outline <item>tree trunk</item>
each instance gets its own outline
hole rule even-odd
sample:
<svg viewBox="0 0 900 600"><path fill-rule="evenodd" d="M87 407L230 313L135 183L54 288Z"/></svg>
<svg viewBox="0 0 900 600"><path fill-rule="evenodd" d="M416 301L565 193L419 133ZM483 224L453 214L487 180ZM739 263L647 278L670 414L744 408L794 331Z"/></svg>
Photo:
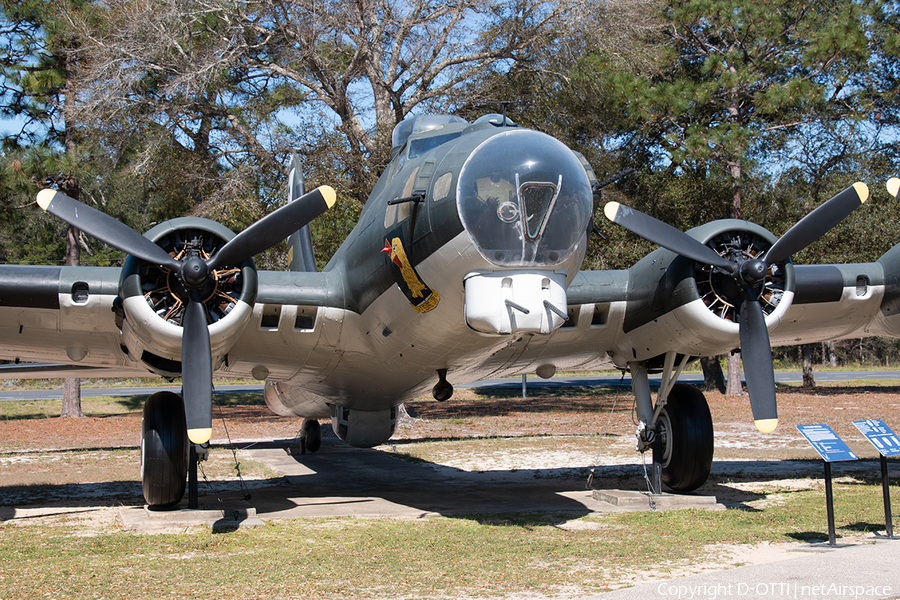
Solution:
<svg viewBox="0 0 900 600"><path fill-rule="evenodd" d="M835 369L838 365L835 342L833 341L823 342L823 364L828 365Z"/></svg>
<svg viewBox="0 0 900 600"><path fill-rule="evenodd" d="M703 390L708 391L716 390L721 393L725 393L726 389L724 376L719 359L721 357L702 357L700 360L704 377Z"/></svg>
<svg viewBox="0 0 900 600"><path fill-rule="evenodd" d="M74 61L67 54L66 65L66 89L63 112L66 124L65 139L65 150L67 155L73 155L75 151L75 133L74 120L71 116L74 110L75 94L71 87L74 74ZM61 417L85 417L81 405L80 379L67 377L64 381L64 394ZM65 260L65 266L80 266L79 230L70 225L67 229ZM77 177L71 174L62 180L59 186L62 192L78 201L80 194L80 187Z"/></svg>
<svg viewBox="0 0 900 600"><path fill-rule="evenodd" d="M731 396L743 396L743 387L741 377L741 361L740 352L734 352L728 356L728 370L726 391L726 395Z"/></svg>
<svg viewBox="0 0 900 600"><path fill-rule="evenodd" d="M802 387L807 388L812 388L816 386L813 373L812 361L813 349L812 344L805 344L800 347L802 374Z"/></svg>
<svg viewBox="0 0 900 600"><path fill-rule="evenodd" d="M79 418L85 416L82 409L81 403L80 380L76 378L65 378L63 387L64 394L61 417L72 417Z"/></svg>
<svg viewBox="0 0 900 600"><path fill-rule="evenodd" d="M81 404L80 379L74 378L65 378L63 387L64 393L61 416L64 417L85 417ZM68 266L78 266L80 262L80 249L78 245L78 237L79 233L76 228L69 226L67 230L67 238L65 264ZM73 191L70 187L63 192L77 199L77 190L74 197L72 195Z"/></svg>
<svg viewBox="0 0 900 600"><path fill-rule="evenodd" d="M742 166L740 160L727 161L727 166L732 178L732 202L729 211L729 218L738 219L742 219Z"/></svg>

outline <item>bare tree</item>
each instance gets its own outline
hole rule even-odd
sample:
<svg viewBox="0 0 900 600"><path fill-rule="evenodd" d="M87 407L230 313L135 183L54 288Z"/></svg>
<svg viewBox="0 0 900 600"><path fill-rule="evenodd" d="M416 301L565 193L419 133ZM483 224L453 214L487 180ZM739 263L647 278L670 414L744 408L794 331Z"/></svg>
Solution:
<svg viewBox="0 0 900 600"><path fill-rule="evenodd" d="M539 41L566 9L565 3L540 0L516 0L494 3L483 0L418 0L414 2L356 0L348 3L317 0L243 1L237 0L115 0L106 3L100 19L72 22L82 34L92 69L84 72L83 120L107 128L118 122L123 131L151 122L163 126L169 135L196 153L206 153L211 163L235 166L249 162L279 175L283 156L314 129L338 129L348 156L346 182L360 202L390 155L390 129L417 107L445 109L465 94L465 85L477 72L503 61L513 64L524 50Z"/></svg>

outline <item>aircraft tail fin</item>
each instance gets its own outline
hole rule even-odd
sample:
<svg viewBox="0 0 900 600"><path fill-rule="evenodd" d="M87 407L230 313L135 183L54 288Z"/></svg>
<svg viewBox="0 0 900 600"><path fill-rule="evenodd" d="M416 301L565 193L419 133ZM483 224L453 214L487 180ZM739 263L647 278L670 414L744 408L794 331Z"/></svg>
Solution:
<svg viewBox="0 0 900 600"><path fill-rule="evenodd" d="M309 225L307 225L290 235L287 241L289 250L289 271L313 272L317 271L315 258ZM290 165L288 187L288 202L291 202L305 194L305 183L298 155L292 152Z"/></svg>

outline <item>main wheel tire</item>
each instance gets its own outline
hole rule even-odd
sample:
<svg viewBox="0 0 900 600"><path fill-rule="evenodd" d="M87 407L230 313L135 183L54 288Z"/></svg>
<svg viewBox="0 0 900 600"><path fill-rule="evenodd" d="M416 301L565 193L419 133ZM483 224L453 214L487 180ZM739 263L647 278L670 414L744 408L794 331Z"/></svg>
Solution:
<svg viewBox="0 0 900 600"><path fill-rule="evenodd" d="M305 419L302 424L301 429L303 436L303 443L307 452L314 453L320 449L322 440L322 435L320 423L315 419Z"/></svg>
<svg viewBox="0 0 900 600"><path fill-rule="evenodd" d="M661 412L659 421L663 447L662 454L662 479L666 486L677 492L690 492L701 486L707 479L711 470L714 448L713 425L708 405L701 391L689 384L675 383L669 394L667 403Z"/></svg>
<svg viewBox="0 0 900 600"><path fill-rule="evenodd" d="M141 473L144 498L151 509L162 510L171 508L178 504L184 497L188 464L189 442L187 434L183 399L179 395L166 391L153 393L145 402L143 415L141 449Z"/></svg>

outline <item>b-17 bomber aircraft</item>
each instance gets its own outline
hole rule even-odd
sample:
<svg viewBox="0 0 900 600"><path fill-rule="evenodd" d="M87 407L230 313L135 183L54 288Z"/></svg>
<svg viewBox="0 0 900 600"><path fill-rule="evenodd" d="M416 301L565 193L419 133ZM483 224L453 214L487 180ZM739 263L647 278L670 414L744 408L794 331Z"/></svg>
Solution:
<svg viewBox="0 0 900 600"><path fill-rule="evenodd" d="M182 395L159 391L145 401L142 437L142 474L145 499L151 507L171 507L182 501L194 449L210 442L213 376L265 380L264 401L276 414L304 418L303 435L311 452L320 445L319 419L330 418L336 436L355 447L372 447L388 440L394 432L397 405L430 392L438 401L450 398L456 385L493 377L536 373L546 379L559 370L619 368L631 372L636 400L638 450L661 447L662 480L674 491L691 491L706 481L713 459L713 425L703 393L676 380L688 361L740 348L753 416L759 429L768 433L778 424L771 346L878 335L900 336L900 244L872 264L793 266L789 256L815 241L867 199L869 189L859 182L827 201L778 238L759 225L739 220L713 221L684 233L624 205L609 202L601 209L608 219L661 246L627 270L580 271L603 187L584 158L547 134L517 126L504 115L487 115L470 123L452 115L409 117L394 128L392 159L368 198L356 226L321 273L311 266L309 236L294 234L335 202L335 192L327 186L302 194L239 234L206 219L178 217L141 235L109 216L51 189L37 195L41 208L128 255L123 267L0 266L0 359L58 365L52 370L9 369L4 377L183 376ZM289 236L294 268L285 272L258 271L251 257ZM662 372L662 383L654 400L647 374ZM900 179L887 184L896 196ZM290 190L299 188L295 168Z"/></svg>

